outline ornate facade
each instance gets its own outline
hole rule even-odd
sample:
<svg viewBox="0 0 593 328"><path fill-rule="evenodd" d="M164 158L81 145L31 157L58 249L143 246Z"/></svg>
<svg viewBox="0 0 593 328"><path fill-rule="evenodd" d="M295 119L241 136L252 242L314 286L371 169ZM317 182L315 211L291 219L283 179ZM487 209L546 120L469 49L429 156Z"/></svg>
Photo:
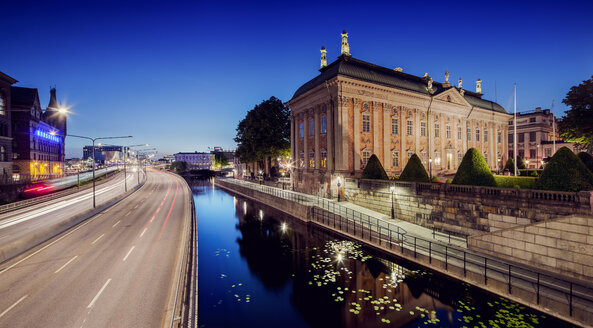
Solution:
<svg viewBox="0 0 593 328"><path fill-rule="evenodd" d="M471 146L479 149L492 169L504 165L508 151L506 139L510 115L498 104L481 98L481 81L477 81L476 92L463 90L461 78L457 87L451 86L446 72L444 83L435 82L426 74L422 78L355 59L344 50L344 32L342 36L342 55L331 64L320 69L321 74L300 87L287 104L291 109L291 150L295 165L292 176L295 189L307 192L335 196L339 192L338 184L343 185L344 178L359 177L369 157L375 153L389 175L398 175L402 171L411 155L416 153L433 175L454 174L464 154Z"/></svg>

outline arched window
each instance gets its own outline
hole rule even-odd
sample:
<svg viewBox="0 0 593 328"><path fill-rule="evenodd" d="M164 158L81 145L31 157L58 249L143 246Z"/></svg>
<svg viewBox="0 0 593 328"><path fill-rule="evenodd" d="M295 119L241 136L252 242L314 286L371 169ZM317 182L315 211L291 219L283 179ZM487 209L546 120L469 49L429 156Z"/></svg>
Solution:
<svg viewBox="0 0 593 328"><path fill-rule="evenodd" d="M323 168L327 168L327 151L324 149L321 150L320 167Z"/></svg>
<svg viewBox="0 0 593 328"><path fill-rule="evenodd" d="M392 153L392 167L397 168L399 168L399 151L395 150Z"/></svg>
<svg viewBox="0 0 593 328"><path fill-rule="evenodd" d="M309 154L309 167L311 168L315 168L315 151L313 150L311 150Z"/></svg>
<svg viewBox="0 0 593 328"><path fill-rule="evenodd" d="M367 164L370 157L370 151L365 149L365 150L362 151L362 156L361 160L362 162L361 169L365 169L363 168L366 167L366 163Z"/></svg>

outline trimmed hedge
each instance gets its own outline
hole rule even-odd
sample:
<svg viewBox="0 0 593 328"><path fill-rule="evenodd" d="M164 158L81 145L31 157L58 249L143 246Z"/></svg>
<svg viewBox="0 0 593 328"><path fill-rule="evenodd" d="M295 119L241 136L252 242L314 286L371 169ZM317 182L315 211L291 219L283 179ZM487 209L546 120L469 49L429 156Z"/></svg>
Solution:
<svg viewBox="0 0 593 328"><path fill-rule="evenodd" d="M387 180L389 179L380 161L374 153L369 159L362 173L361 178L364 179L374 179Z"/></svg>
<svg viewBox="0 0 593 328"><path fill-rule="evenodd" d="M565 191L570 191L593 190L593 174L577 156L568 147L562 147L554 155L546 166L541 176L535 185L535 189Z"/></svg>
<svg viewBox="0 0 593 328"><path fill-rule="evenodd" d="M534 186L538 178L532 177L519 177L510 176L494 175L495 182L497 187L506 188L516 188L517 186L522 189L533 189Z"/></svg>
<svg viewBox="0 0 593 328"><path fill-rule="evenodd" d="M463 185L490 186L496 186L496 183L489 167L479 151L475 148L470 148L465 154L461 163L453 180L452 184Z"/></svg>
<svg viewBox="0 0 593 328"><path fill-rule="evenodd" d="M585 152L581 152L577 154L577 155L585 165L592 173L593 171L593 156L590 154Z"/></svg>
<svg viewBox="0 0 593 328"><path fill-rule="evenodd" d="M430 182L430 178L419 157L415 154L413 154L408 161L406 165L399 178L399 180L403 181L420 182Z"/></svg>

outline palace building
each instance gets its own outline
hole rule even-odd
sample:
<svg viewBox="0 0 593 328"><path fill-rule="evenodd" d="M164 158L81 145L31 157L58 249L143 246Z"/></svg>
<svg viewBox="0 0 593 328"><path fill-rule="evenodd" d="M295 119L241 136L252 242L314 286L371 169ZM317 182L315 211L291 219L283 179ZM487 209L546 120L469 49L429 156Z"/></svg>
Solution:
<svg viewBox="0 0 593 328"><path fill-rule="evenodd" d="M293 184L296 190L336 196L339 182L343 186L344 178L359 178L370 155L376 154L389 176L399 175L412 154L416 153L433 176L455 173L466 151L473 147L479 149L492 169L496 169L504 165L508 151L507 135L511 116L499 104L482 98L481 81L477 79L475 92L463 89L461 77L456 87L450 84L448 71L443 83L436 82L427 74L421 77L403 73L401 68L391 69L360 60L351 56L348 41L348 35L345 30L342 34L342 52L335 62L327 65L325 48L321 47L321 65L320 74L300 87L287 103L291 110L291 154L294 161Z"/></svg>

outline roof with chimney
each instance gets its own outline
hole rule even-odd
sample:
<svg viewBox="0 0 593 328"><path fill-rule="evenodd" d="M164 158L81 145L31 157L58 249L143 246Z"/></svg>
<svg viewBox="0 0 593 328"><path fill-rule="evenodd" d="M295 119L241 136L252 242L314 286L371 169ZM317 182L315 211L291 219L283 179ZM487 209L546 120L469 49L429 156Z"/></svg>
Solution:
<svg viewBox="0 0 593 328"><path fill-rule="evenodd" d="M304 94L308 91L339 75L367 82L379 84L388 87L402 89L426 95L430 95L427 88L428 78L415 76L360 60L348 55L340 55L337 60L327 66L320 69L321 74L307 82L298 89L293 95L292 100ZM498 104L488 100L482 99L482 94L464 90L464 98L470 105L488 110L507 114L506 110ZM434 81L433 84L434 95L439 94L451 88L458 88L454 86L450 86L446 87L441 83Z"/></svg>

